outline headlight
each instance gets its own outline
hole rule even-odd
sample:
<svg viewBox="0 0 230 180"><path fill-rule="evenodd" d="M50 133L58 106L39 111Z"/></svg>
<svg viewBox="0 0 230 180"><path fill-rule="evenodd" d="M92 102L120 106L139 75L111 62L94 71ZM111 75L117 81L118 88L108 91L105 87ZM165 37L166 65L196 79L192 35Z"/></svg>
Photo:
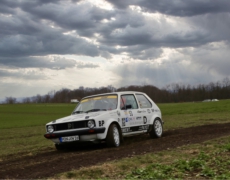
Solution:
<svg viewBox="0 0 230 180"><path fill-rule="evenodd" d="M47 128L47 131L50 133L52 133L54 130L53 126L51 125L50 124Z"/></svg>
<svg viewBox="0 0 230 180"><path fill-rule="evenodd" d="M95 126L94 121L90 120L88 122L88 126L89 128L93 128Z"/></svg>

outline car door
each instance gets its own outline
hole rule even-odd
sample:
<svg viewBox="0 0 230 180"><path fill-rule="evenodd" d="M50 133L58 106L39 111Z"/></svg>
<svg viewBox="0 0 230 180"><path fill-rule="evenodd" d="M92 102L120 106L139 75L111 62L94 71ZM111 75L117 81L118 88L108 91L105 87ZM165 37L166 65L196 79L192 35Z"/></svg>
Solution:
<svg viewBox="0 0 230 180"><path fill-rule="evenodd" d="M153 114L152 110L151 107L152 109L152 104L144 94L137 94L139 93L135 94L135 96L136 96L139 108L138 112L139 114L143 119L143 124L142 128L144 132L148 132L147 131L149 127L151 118Z"/></svg>
<svg viewBox="0 0 230 180"><path fill-rule="evenodd" d="M122 125L122 132L124 136L141 133L143 132L142 128L143 122L143 117L139 115L138 109L139 111L137 101L134 95L135 94L122 94L120 98L120 106Z"/></svg>

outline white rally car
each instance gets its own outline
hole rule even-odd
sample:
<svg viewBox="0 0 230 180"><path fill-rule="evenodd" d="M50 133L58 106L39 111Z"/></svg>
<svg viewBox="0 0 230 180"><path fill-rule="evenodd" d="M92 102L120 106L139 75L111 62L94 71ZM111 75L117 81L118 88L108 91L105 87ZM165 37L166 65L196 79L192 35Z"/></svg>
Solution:
<svg viewBox="0 0 230 180"><path fill-rule="evenodd" d="M59 150L64 148L67 145L71 143L78 143L88 141L97 143L98 142L106 141L108 146L116 147L120 146L120 143L123 137L145 133L149 133L150 137L155 138L161 137L163 132L163 123L160 109L158 107L145 93L129 91L119 92L108 93L90 96L83 98L74 110L70 116L55 120L46 124L46 133L44 137L51 140L55 143L55 147Z"/></svg>

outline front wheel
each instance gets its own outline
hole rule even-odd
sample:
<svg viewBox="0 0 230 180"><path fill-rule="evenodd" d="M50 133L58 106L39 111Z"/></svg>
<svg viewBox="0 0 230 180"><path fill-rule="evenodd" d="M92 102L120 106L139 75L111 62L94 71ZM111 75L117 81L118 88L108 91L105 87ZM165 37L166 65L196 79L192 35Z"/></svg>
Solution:
<svg viewBox="0 0 230 180"><path fill-rule="evenodd" d="M151 138L158 138L162 136L163 130L162 121L159 119L155 119L153 123L153 125L152 129L149 133Z"/></svg>
<svg viewBox="0 0 230 180"><path fill-rule="evenodd" d="M108 131L106 141L107 145L111 147L119 147L120 145L120 135L119 130L116 124L111 124Z"/></svg>

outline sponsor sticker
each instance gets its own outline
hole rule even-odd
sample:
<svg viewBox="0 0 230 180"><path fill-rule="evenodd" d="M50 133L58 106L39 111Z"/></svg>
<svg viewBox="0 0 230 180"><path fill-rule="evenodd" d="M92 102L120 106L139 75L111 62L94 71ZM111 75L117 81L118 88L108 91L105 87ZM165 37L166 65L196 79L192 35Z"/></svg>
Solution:
<svg viewBox="0 0 230 180"><path fill-rule="evenodd" d="M132 111L129 111L130 116L134 116L133 115Z"/></svg>
<svg viewBox="0 0 230 180"><path fill-rule="evenodd" d="M139 126L139 131L146 130L149 128L149 125L142 125L144 126Z"/></svg>
<svg viewBox="0 0 230 180"><path fill-rule="evenodd" d="M122 128L122 133L127 133L133 131L128 127L126 128Z"/></svg>
<svg viewBox="0 0 230 180"><path fill-rule="evenodd" d="M115 99L118 97L116 96L105 96L106 98Z"/></svg>
<svg viewBox="0 0 230 180"><path fill-rule="evenodd" d="M142 119L142 117L136 117L137 122L138 121L141 121Z"/></svg>
<svg viewBox="0 0 230 180"><path fill-rule="evenodd" d="M122 126L125 126L125 118L122 118Z"/></svg>
<svg viewBox="0 0 230 180"><path fill-rule="evenodd" d="M84 99L86 100L82 100L81 103L83 103L89 101L89 99Z"/></svg>
<svg viewBox="0 0 230 180"><path fill-rule="evenodd" d="M137 113L146 113L146 111L144 110L138 110Z"/></svg>
<svg viewBox="0 0 230 180"><path fill-rule="evenodd" d="M103 126L105 122L104 121L104 120L100 121L99 122L99 127Z"/></svg>

